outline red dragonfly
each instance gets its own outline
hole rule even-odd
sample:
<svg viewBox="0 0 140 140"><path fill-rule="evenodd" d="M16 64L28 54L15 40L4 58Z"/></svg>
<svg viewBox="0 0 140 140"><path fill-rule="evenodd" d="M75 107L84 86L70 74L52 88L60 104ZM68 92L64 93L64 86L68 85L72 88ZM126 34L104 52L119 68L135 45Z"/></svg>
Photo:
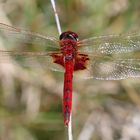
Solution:
<svg viewBox="0 0 140 140"><path fill-rule="evenodd" d="M131 77L140 77L140 34L118 35L114 35L97 37L93 37L88 39L80 40L79 41L78 36L75 32L69 31L63 32L58 39L51 37L46 36L41 34L19 29L2 23L0 23L0 30L3 34L6 39L14 41L16 39L18 43L16 45L20 42L26 44L30 44L35 45L34 51L29 51L32 46L24 48L19 47L12 51L11 50L5 51L7 50L0 50L1 56L5 56L9 55L14 58L19 58L21 55L24 58L32 57L43 58L45 65L52 69L58 70L57 64L63 67L65 71L64 74L64 81L63 102L63 107L64 121L65 125L69 125L70 116L72 108L72 84L73 72L81 70L87 70L90 74L89 78L92 78L102 80L116 80L125 79ZM41 51L38 45L40 45L43 47Z"/></svg>

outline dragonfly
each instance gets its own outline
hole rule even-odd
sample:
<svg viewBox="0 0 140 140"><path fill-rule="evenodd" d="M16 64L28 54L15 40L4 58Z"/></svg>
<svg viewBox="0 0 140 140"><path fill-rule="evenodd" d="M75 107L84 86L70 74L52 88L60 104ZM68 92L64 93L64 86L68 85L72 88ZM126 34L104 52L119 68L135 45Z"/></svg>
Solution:
<svg viewBox="0 0 140 140"><path fill-rule="evenodd" d="M101 80L119 80L129 78L135 78L140 77L140 34L135 33L122 35L111 35L105 36L93 37L86 39L79 39L77 33L70 31L66 31L61 34L58 38L47 36L42 34L20 29L0 22L0 28L1 36L5 38L6 40L17 41L16 45L22 42L26 47L20 46L11 48L13 49L8 48L8 50L0 50L0 61L2 61L3 57L10 56L16 60L20 58L42 58L43 62L45 63L46 67L53 70L64 71L64 78L63 101L63 109L64 123L67 127L70 121L70 117L72 110L72 87L73 73L76 71L88 71L89 75L86 77ZM34 45L34 49L30 50L30 49ZM41 50L39 44L42 48ZM28 45L31 44L31 46Z"/></svg>

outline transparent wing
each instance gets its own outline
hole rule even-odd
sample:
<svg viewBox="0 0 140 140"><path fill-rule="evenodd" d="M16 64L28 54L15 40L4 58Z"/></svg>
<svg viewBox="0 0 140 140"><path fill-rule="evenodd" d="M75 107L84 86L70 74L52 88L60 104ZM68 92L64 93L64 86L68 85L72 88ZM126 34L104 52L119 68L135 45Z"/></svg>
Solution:
<svg viewBox="0 0 140 140"><path fill-rule="evenodd" d="M5 45L9 46L9 43L11 48L12 43L14 47L17 47L18 45L19 48L24 45L26 44L26 45L28 44L29 46L29 44L33 46L34 44L35 46L34 50L39 50L43 49L41 50L51 51L56 49L57 51L59 48L59 42L56 38L52 37L49 37L41 34L28 31L19 29L2 23L0 23L0 32L1 37L2 37L6 40L7 44Z"/></svg>
<svg viewBox="0 0 140 140"><path fill-rule="evenodd" d="M39 67L39 66L51 69L57 71L63 71L62 67L54 63L52 57L49 55L55 53L60 53L59 45L59 41L55 38L53 37L49 37L38 33L34 33L29 31L22 30L8 25L1 23L0 24L0 35L4 42L4 48L2 49L0 49L0 63L8 63L6 64L13 63L17 63L23 66L28 67Z"/></svg>
<svg viewBox="0 0 140 140"><path fill-rule="evenodd" d="M5 64L16 64L20 65L24 67L37 68L42 67L40 68L45 68L50 69L54 71L64 72L63 71L63 67L57 64L55 64L53 58L51 56L54 52L50 53L52 52L46 53L48 52L33 52L21 51L23 52L19 51L10 51L0 50L0 64L4 63ZM61 53L54 53L56 54L61 55Z"/></svg>
<svg viewBox="0 0 140 140"><path fill-rule="evenodd" d="M125 79L131 77L140 77L140 59L124 59L118 58L114 59L111 57L107 56L105 57L95 58L90 61L90 65L88 69L88 70L90 73L90 74L89 78L93 78L101 80L116 80Z"/></svg>
<svg viewBox="0 0 140 140"><path fill-rule="evenodd" d="M87 68L90 73L90 74L89 78L93 78L103 80L115 80L124 79L130 77L140 77L140 34L126 34L128 35L104 36L91 38L83 40L78 42L80 53L84 53L89 55L89 67Z"/></svg>
<svg viewBox="0 0 140 140"><path fill-rule="evenodd" d="M136 51L140 51L140 33L136 34L132 34L122 35L111 35L107 36L95 37L79 41L78 45L80 46L79 48L81 52L84 52L96 54L113 54L126 53Z"/></svg>

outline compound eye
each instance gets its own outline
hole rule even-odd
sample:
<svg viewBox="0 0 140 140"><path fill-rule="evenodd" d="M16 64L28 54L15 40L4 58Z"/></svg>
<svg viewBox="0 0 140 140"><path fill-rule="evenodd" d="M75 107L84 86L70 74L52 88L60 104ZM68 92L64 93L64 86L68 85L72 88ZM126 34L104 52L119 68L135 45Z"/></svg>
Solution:
<svg viewBox="0 0 140 140"><path fill-rule="evenodd" d="M75 39L75 37L71 34L67 34L66 37L68 39L76 40Z"/></svg>
<svg viewBox="0 0 140 140"><path fill-rule="evenodd" d="M74 39L78 41L78 35L77 34L73 34Z"/></svg>
<svg viewBox="0 0 140 140"><path fill-rule="evenodd" d="M62 33L59 38L59 40L62 40L64 38L65 34L66 33Z"/></svg>
<svg viewBox="0 0 140 140"><path fill-rule="evenodd" d="M76 41L78 40L78 35L76 33L69 31L65 32L63 32L60 36L59 38L60 40L65 39L77 40Z"/></svg>

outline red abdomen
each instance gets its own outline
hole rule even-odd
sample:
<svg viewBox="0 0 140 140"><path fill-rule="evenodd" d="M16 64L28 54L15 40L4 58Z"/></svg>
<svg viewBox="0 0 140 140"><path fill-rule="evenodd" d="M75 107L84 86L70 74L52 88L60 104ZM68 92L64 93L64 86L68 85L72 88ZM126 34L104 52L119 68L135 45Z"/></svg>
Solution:
<svg viewBox="0 0 140 140"><path fill-rule="evenodd" d="M65 69L64 80L64 84L63 99L63 107L64 121L65 125L68 125L71 113L72 105L72 85L73 71L74 65L73 60L66 60L65 63Z"/></svg>

